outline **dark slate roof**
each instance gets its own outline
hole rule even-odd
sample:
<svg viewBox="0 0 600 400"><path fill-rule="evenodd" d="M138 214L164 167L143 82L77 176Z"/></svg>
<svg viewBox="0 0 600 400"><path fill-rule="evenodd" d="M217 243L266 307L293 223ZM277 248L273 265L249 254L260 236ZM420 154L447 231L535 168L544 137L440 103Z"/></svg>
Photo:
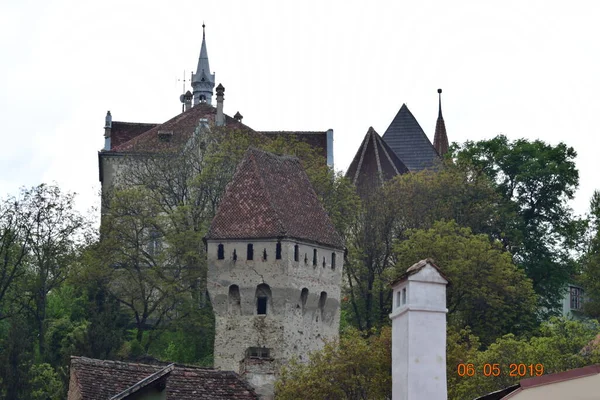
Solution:
<svg viewBox="0 0 600 400"><path fill-rule="evenodd" d="M205 103L201 103L178 115L166 122L156 126L139 135L128 141L117 146L112 147L111 151L122 153L133 152L148 152L159 151L186 143L192 136L195 131L198 127L201 119L206 119L209 124L213 126L216 114L216 108ZM252 130L245 125L226 115L225 116L226 127L237 128L245 130ZM167 142L162 141L159 137L159 133L172 133L171 139Z"/></svg>
<svg viewBox="0 0 600 400"><path fill-rule="evenodd" d="M71 387L75 384L83 400L107 400L155 373L164 369L166 365L153 365L101 360L79 357L71 357L71 380L75 376L76 382L70 382ZM259 399L254 389L235 372L176 365L167 378L167 400L194 400L201 399L212 400L235 399Z"/></svg>
<svg viewBox="0 0 600 400"><path fill-rule="evenodd" d="M293 238L316 243L340 249L343 248L343 242L321 204L299 160L291 156L280 156L252 148L247 151L242 162L239 164L232 180L228 185L216 215L211 224L206 239L228 239Z"/></svg>
<svg viewBox="0 0 600 400"><path fill-rule="evenodd" d="M257 133L264 134L268 136L282 136L287 137L292 136L297 140L308 144L315 148L319 151L319 154L323 156L326 161L327 157L327 131L261 131Z"/></svg>
<svg viewBox="0 0 600 400"><path fill-rule="evenodd" d="M113 121L111 131L111 150L116 147L126 142L155 127L160 124L152 123L135 123L129 122Z"/></svg>
<svg viewBox="0 0 600 400"><path fill-rule="evenodd" d="M383 139L392 149L409 170L411 172L416 172L426 168L432 167L439 157L436 151L417 121L404 103L384 134Z"/></svg>
<svg viewBox="0 0 600 400"><path fill-rule="evenodd" d="M397 175L408 172L407 168L388 145L384 142L376 131L370 127L364 139L346 173L346 175L358 189L359 193L367 194L374 188Z"/></svg>

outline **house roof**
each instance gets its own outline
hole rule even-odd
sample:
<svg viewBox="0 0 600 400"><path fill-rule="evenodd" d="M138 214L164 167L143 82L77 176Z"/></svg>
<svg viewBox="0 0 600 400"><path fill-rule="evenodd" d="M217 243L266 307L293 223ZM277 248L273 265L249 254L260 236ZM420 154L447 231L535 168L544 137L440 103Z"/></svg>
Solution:
<svg viewBox="0 0 600 400"><path fill-rule="evenodd" d="M439 157L435 149L415 118L404 103L384 134L383 139L390 147L411 172L416 172L426 168L432 167Z"/></svg>
<svg viewBox="0 0 600 400"><path fill-rule="evenodd" d="M227 187L216 215L212 222L206 239L224 239L293 238L312 242L340 249L344 247L342 240L320 202L298 158L290 156L280 156L250 147L242 161L238 166L233 178Z"/></svg>
<svg viewBox="0 0 600 400"><path fill-rule="evenodd" d="M123 153L132 152L153 152L175 147L185 143L190 139L199 125L202 119L206 119L211 126L215 122L216 108L206 103L201 103L181 113L164 123L157 125L127 141L111 148L111 151ZM226 126L246 130L252 130L240 122L225 114L226 122ZM170 139L167 143L159 138L160 133L167 133L171 135Z"/></svg>
<svg viewBox="0 0 600 400"><path fill-rule="evenodd" d="M327 131L260 131L257 133L263 134L267 136L282 136L287 137L292 136L297 140L308 144L317 149L318 149L320 155L327 159Z"/></svg>
<svg viewBox="0 0 600 400"><path fill-rule="evenodd" d="M566 398L565 393L570 393L568 398L577 399L582 399L595 398L600 388L600 380L582 380L575 384L570 384L561 388L560 384L579 379L593 377L600 374L600 364L597 364L552 374L549 374L522 380L516 385L506 388L501 391L488 394L480 397L474 400L519 399L531 399L536 398L553 399ZM560 385L550 389L544 390L543 386L556 384ZM498 393L504 394L502 397L498 397ZM572 390L578 387L579 392ZM552 392L554 396L550 395Z"/></svg>
<svg viewBox="0 0 600 400"><path fill-rule="evenodd" d="M77 389L84 400L106 400L124 391L144 379L160 371L165 369L165 365L154 365L122 362L92 359L83 357L71 357L71 387L77 384ZM167 399L188 400L204 399L209 400L236 399L259 399L253 388L234 372L178 365L176 364L167 379Z"/></svg>
<svg viewBox="0 0 600 400"><path fill-rule="evenodd" d="M385 143L374 129L370 127L364 139L348 169L346 175L359 190L360 193L366 193L371 192L373 188L394 177L394 176L408 172L408 169L396 155L392 149Z"/></svg>
<svg viewBox="0 0 600 400"><path fill-rule="evenodd" d="M111 129L111 150L116 147L121 145L121 144L125 143L143 133L159 125L160 124L154 123L135 123L129 122L113 121Z"/></svg>

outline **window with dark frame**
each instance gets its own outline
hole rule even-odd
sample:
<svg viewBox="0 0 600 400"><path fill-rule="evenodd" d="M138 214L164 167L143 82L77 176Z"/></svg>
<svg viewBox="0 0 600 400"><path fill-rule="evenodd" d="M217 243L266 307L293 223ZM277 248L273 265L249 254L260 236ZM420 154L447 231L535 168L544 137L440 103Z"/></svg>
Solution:
<svg viewBox="0 0 600 400"><path fill-rule="evenodd" d="M246 357L251 358L265 359L269 359L270 357L270 348L251 347L247 349L246 353Z"/></svg>
<svg viewBox="0 0 600 400"><path fill-rule="evenodd" d="M219 244L218 247L218 260L223 260L224 258L224 246L223 244Z"/></svg>
<svg viewBox="0 0 600 400"><path fill-rule="evenodd" d="M247 246L247 260L253 260L253 244L249 243Z"/></svg>
<svg viewBox="0 0 600 400"><path fill-rule="evenodd" d="M583 308L583 289L574 286L570 286L570 306L571 310L582 310Z"/></svg>
<svg viewBox="0 0 600 400"><path fill-rule="evenodd" d="M281 253L282 251L281 242L278 241L276 245L276 259L278 260L282 258Z"/></svg>

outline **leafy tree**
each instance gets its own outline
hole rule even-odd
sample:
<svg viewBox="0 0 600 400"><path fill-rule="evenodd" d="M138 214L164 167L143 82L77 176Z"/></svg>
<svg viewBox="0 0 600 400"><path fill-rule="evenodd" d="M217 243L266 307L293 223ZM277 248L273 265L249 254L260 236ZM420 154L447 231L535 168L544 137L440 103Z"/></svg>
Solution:
<svg viewBox="0 0 600 400"><path fill-rule="evenodd" d="M531 141L521 139L510 142L503 134L492 139L475 142L468 141L460 147L454 149L456 161L462 165L469 165L487 176L495 183L497 191L504 198L500 210L504 214L517 216L512 228L505 230L504 245L515 255L515 259L532 280L535 291L540 295L541 305L550 310L557 308L562 298L564 288L576 269L570 253L575 248L582 229L582 222L576 219L567 204L568 200L572 199L578 185L579 177L574 160L576 156L574 149L562 143L552 146L539 140Z"/></svg>
<svg viewBox="0 0 600 400"><path fill-rule="evenodd" d="M503 230L502 225L505 218L498 213L499 196L486 176L475 174L470 168L447 163L441 170L428 170L399 176L382 188L363 200L347 236L348 256L344 269L348 286L344 293L348 301L343 304L344 310L352 323L362 330L368 330L373 326L388 325L391 302L391 292L387 275L396 263L396 258L392 246L394 239L404 240L408 229L427 229L432 227L435 221L442 219L450 220L454 219L470 228L476 233L492 234Z"/></svg>
<svg viewBox="0 0 600 400"><path fill-rule="evenodd" d="M65 391L62 383L58 375L54 370L51 365L44 363L42 364L37 364L33 365L30 371L31 380L30 381L31 389L30 400L57 400L64 399L64 393Z"/></svg>
<svg viewBox="0 0 600 400"><path fill-rule="evenodd" d="M581 282L584 286L585 294L584 310L587 315L596 318L600 318L600 191L595 191L590 202L589 225L585 251L581 261L583 268L582 275L580 278Z"/></svg>
<svg viewBox="0 0 600 400"><path fill-rule="evenodd" d="M464 364L472 364L475 372L473 376L458 376L458 363L448 367L448 380L453 383L449 388L449 399L457 399L474 398L513 385L522 379L541 374L555 373L596 363L600 360L597 343L592 342L600 327L596 321L588 321L584 322L555 318L542 324L539 334L528 339L524 338L519 338L512 334L508 334L498 339L485 350L473 354L469 354L467 359L459 360ZM485 376L483 369L484 365L492 366L497 363L499 375ZM527 366L526 371L518 372L512 364L523 364Z"/></svg>
<svg viewBox="0 0 600 400"><path fill-rule="evenodd" d="M474 235L469 228L461 228L454 222L437 221L429 230L415 230L407 231L407 240L399 241L394 248L398 268L389 277L401 275L415 261L431 257L451 282L447 289L448 319L449 324L457 328L469 326L474 334L480 338L483 344L489 344L499 335L510 332L521 333L531 328L535 322L536 298L531 282L512 262L510 254L504 251L499 241L491 241L486 234Z"/></svg>
<svg viewBox="0 0 600 400"><path fill-rule="evenodd" d="M20 205L26 217L25 223L29 227L30 231L26 244L29 257L27 284L28 301L25 305L35 319L38 336L38 351L43 360L46 350L45 342L46 332L48 295L51 291L58 288L68 277L69 271L81 246L86 238L85 234L86 220L73 208L74 194L63 194L59 188L42 184L29 190L23 190Z"/></svg>
<svg viewBox="0 0 600 400"><path fill-rule="evenodd" d="M288 367L284 367L279 380L276 384L276 397L283 400L300 399L380 399L391 398L391 331L390 327L384 327L379 335L375 335L365 338L362 333L354 329L350 329L342 335L338 342L327 342L322 350L312 353L308 361L305 365L297 360L292 361Z"/></svg>

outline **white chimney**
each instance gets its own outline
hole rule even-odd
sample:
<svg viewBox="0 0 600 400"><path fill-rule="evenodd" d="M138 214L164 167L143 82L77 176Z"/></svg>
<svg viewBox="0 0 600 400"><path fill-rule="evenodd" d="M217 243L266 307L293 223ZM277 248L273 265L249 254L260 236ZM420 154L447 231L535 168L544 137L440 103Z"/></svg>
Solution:
<svg viewBox="0 0 600 400"><path fill-rule="evenodd" d="M111 150L111 137L112 121L112 117L110 111L107 111L107 113L105 119L105 128L104 126L105 134L104 132L105 141L104 150L107 151Z"/></svg>
<svg viewBox="0 0 600 400"><path fill-rule="evenodd" d="M392 312L389 316L392 321L392 400L447 400L446 353L446 286L449 282L431 260L427 259L414 264L400 277L392 283L393 293Z"/></svg>
<svg viewBox="0 0 600 400"><path fill-rule="evenodd" d="M217 97L216 95L217 103L216 119L215 122L216 126L224 126L225 124L225 118L223 110L224 91L224 87L220 84L219 84L216 89Z"/></svg>

